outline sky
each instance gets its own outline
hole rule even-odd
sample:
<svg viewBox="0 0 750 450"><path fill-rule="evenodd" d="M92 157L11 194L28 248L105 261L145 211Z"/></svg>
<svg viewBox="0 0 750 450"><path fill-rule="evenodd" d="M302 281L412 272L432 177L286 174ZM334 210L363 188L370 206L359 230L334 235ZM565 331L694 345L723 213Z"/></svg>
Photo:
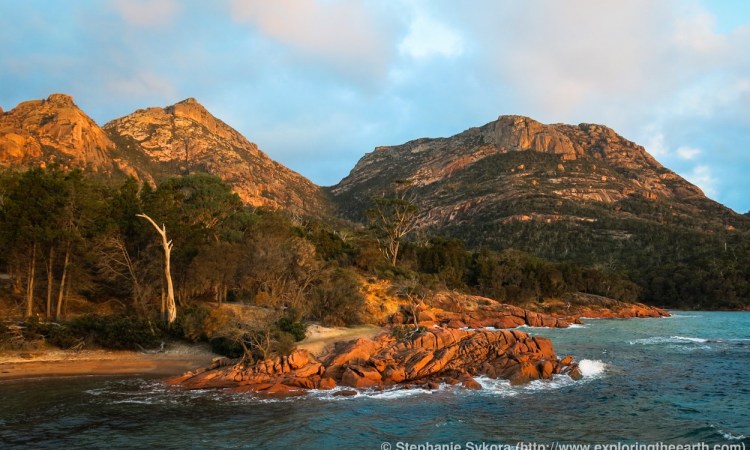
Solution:
<svg viewBox="0 0 750 450"><path fill-rule="evenodd" d="M343 178L366 152L383 145L396 145L422 137L447 137L507 114L526 115L544 123L602 123L643 146L663 164L699 186L710 197L742 213L750 211L750 1L744 0L217 0L0 0L0 107L7 111L24 100L44 98L55 92L66 93L100 125L141 108L170 105L193 96L217 117L234 127L273 158L322 185L333 185Z"/></svg>

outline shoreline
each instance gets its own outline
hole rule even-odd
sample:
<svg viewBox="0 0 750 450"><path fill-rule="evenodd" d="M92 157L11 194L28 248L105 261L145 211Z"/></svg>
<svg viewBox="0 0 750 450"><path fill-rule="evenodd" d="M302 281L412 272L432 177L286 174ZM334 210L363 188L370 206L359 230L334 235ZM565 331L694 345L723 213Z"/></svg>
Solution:
<svg viewBox="0 0 750 450"><path fill-rule="evenodd" d="M47 350L4 352L0 354L0 382L15 380L57 377L80 376L134 375L174 376L210 364L217 355L209 351L207 346L182 344L170 344L164 352L152 353L129 351L97 350L85 350L78 352L59 350Z"/></svg>

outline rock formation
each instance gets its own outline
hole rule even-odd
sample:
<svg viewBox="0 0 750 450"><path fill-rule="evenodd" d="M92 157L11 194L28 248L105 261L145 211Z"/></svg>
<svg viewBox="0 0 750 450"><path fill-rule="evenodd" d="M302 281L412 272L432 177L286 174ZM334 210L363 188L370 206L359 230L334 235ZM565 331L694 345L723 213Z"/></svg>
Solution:
<svg viewBox="0 0 750 450"><path fill-rule="evenodd" d="M295 214L325 217L330 208L326 193L307 179L271 159L237 131L212 115L194 99L190 98L166 108L155 107L139 110L125 117L111 121L102 128L77 107L70 96L63 94L52 94L45 100L26 101L7 112L0 111L0 167L19 169L57 164L66 169L80 168L114 176L131 176L153 185L169 177L202 171L216 175L231 185L243 201L251 205L285 209Z"/></svg>
<svg viewBox="0 0 750 450"><path fill-rule="evenodd" d="M450 138L420 139L391 147L379 147L362 158L348 176L331 189L344 213L356 218L367 205L371 197L388 191L395 180L409 180L417 193L416 198L423 212L422 226L444 225L451 222L478 219L494 209L493 219L511 217L502 211L504 203L536 193L543 194L553 204L556 199L611 204L632 196L649 199L704 198L701 190L661 165L642 147L624 138L605 126L590 124L574 126L561 124L545 125L526 117L516 116L500 116L497 120L477 128L472 128ZM570 215L562 212L556 220L566 219Z"/></svg>
<svg viewBox="0 0 750 450"><path fill-rule="evenodd" d="M173 378L169 383L191 389L228 388L236 392L284 393L307 389L331 389L337 386L357 388L380 388L420 386L434 388L442 384L459 384L469 389L481 389L481 385L473 378L479 376L509 380L513 384L520 384L539 379L548 379L557 374L566 374L578 380L581 375L571 357L558 359L549 340L541 337L532 337L520 331L463 330L442 328L432 328L422 333L400 341L387 332L373 339L361 339L340 344L330 353L316 360L307 351L295 351L289 356L259 362L249 366L239 364L224 366L218 364Z"/></svg>
<svg viewBox="0 0 750 450"><path fill-rule="evenodd" d="M296 214L321 215L327 210L327 201L321 189L299 174L272 160L254 144L228 125L211 114L192 97L165 108L155 107L139 110L129 115L107 123L104 128L123 154L133 159L146 157L147 164L142 164L140 168L152 174L157 181L168 177L201 171L216 175L229 183L244 202L252 205L286 209Z"/></svg>
<svg viewBox="0 0 750 450"><path fill-rule="evenodd" d="M548 306L547 310L550 314L570 320L579 320L587 318L615 318L620 319L669 317L670 313L660 308L639 303L628 303L596 295L583 293L572 293L564 295L560 301Z"/></svg>
<svg viewBox="0 0 750 450"><path fill-rule="evenodd" d="M579 323L576 317L570 316L563 319L546 314L532 311L508 304L504 304L488 298L451 292L439 292L416 305L404 305L401 310L392 316L391 321L394 325L401 324L413 324L416 316L417 324L430 327L434 325L445 326L451 328L471 328L475 329L491 327L501 329L514 328L525 325L533 327L567 328L573 323Z"/></svg>
<svg viewBox="0 0 750 450"><path fill-rule="evenodd" d="M63 94L52 94L45 100L32 100L21 103L11 110L0 114L0 165L7 167L46 165L52 163L57 163L64 167L88 167L96 171L112 171L114 164L111 154L114 144L95 122L77 107L70 96Z"/></svg>

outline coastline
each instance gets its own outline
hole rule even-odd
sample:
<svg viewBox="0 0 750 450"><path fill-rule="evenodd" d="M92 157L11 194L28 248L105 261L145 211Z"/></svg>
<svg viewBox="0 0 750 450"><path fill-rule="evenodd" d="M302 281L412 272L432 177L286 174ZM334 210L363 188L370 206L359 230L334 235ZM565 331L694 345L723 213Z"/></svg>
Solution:
<svg viewBox="0 0 750 450"><path fill-rule="evenodd" d="M111 375L131 375L146 374L158 376L174 376L209 364L218 356L210 351L207 346L171 343L164 352L146 352L99 350L83 350L78 352L61 350L18 351L0 353L0 382L11 380L51 377Z"/></svg>

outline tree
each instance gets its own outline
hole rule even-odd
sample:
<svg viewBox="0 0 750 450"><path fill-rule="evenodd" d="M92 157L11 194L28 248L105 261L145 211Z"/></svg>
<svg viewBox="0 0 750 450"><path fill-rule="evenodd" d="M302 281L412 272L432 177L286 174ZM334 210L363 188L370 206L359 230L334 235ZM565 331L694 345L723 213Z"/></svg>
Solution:
<svg viewBox="0 0 750 450"><path fill-rule="evenodd" d="M167 238L166 226L164 225L160 228L155 221L145 214L137 214L137 217L140 217L150 222L162 239L162 245L164 252L165 259L164 268L164 275L167 286L167 296L165 300L162 304L162 313L168 326L170 325L176 320L176 307L174 297L174 291L170 269L170 261L172 246L173 248L172 241Z"/></svg>
<svg viewBox="0 0 750 450"><path fill-rule="evenodd" d="M373 206L366 211L370 226L376 231L382 252L388 261L395 266L397 262L402 239L417 228L418 208L407 195L407 191L403 188L401 192L397 192L394 197L379 197L373 199Z"/></svg>

